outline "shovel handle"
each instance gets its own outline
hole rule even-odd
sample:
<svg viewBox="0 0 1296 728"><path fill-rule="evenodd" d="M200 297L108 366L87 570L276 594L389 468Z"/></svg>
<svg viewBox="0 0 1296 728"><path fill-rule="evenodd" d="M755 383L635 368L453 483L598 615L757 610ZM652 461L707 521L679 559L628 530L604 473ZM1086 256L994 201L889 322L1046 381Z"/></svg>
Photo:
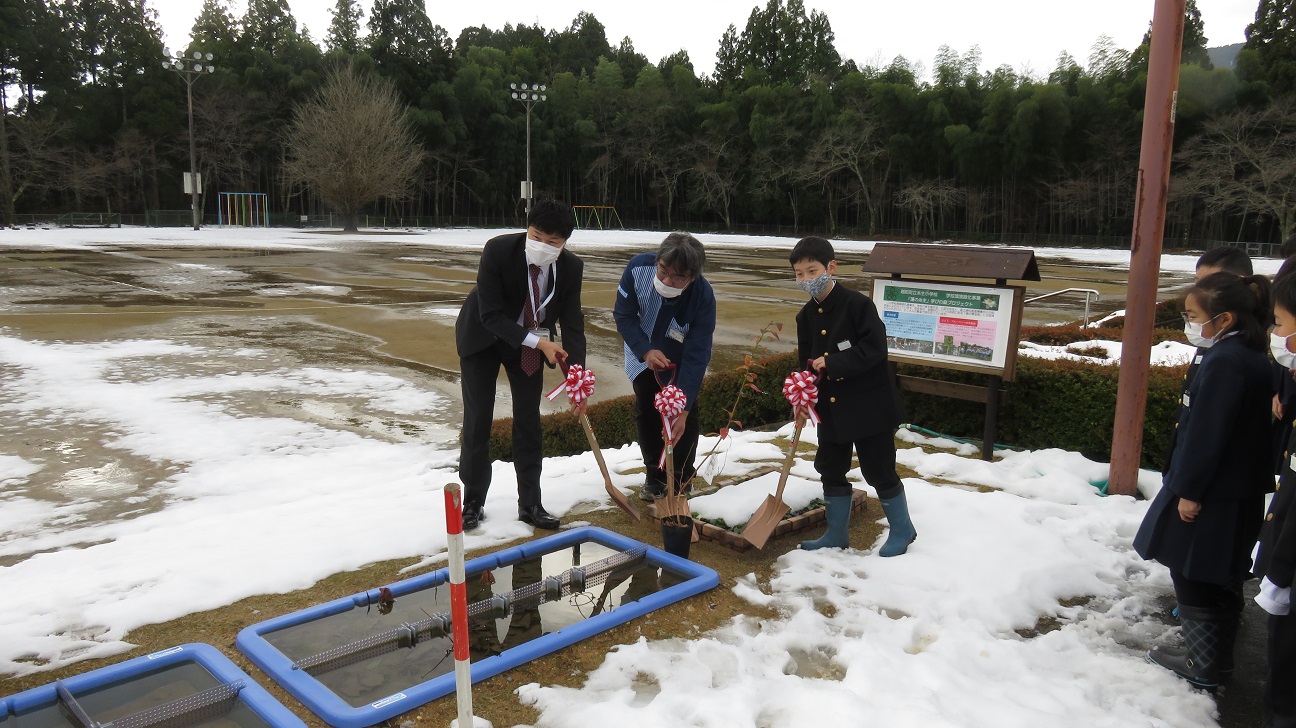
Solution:
<svg viewBox="0 0 1296 728"><path fill-rule="evenodd" d="M610 484L611 482L610 474L604 459L598 442L594 434L590 423L587 416L584 412L580 412L578 417L586 435L589 444L606 482Z"/></svg>
<svg viewBox="0 0 1296 728"><path fill-rule="evenodd" d="M793 437L788 449L780 476L775 495L775 499L781 501L782 497L799 442L800 437L805 421L803 417L798 416Z"/></svg>

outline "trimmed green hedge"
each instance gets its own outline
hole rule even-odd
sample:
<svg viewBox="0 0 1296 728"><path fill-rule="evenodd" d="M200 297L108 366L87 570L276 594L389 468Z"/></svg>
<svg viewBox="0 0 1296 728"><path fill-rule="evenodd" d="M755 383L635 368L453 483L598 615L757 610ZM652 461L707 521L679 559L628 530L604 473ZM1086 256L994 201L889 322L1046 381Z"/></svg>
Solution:
<svg viewBox="0 0 1296 728"><path fill-rule="evenodd" d="M1032 449L1057 448L1077 451L1096 461L1109 461L1119 368L1115 366L1024 358L1018 360L1017 381L1003 385L1009 396L1000 411L998 442ZM1162 469L1186 367L1153 367L1148 388L1142 466ZM790 418L789 408L781 394L782 380L796 365L795 353L761 359L755 384L761 391L745 391L735 419L748 429L787 422ZM980 440L984 429L984 405L906 392L902 393L909 422L941 433ZM727 413L747 375L744 371L729 371L708 376L697 399L704 433L715 433L727 423ZM602 447L615 448L636 440L632 396L626 396L593 404L589 409L590 421ZM589 449L577 418L569 412L542 417L544 456L572 455ZM900 364L899 373L983 385L984 375ZM511 418L494 421L490 449L491 459L510 460Z"/></svg>
<svg viewBox="0 0 1296 728"><path fill-rule="evenodd" d="M1067 361L1052 361L1022 357L1018 360L1016 381L1004 385L1008 398L999 413L997 442L1033 449L1056 448L1077 451L1096 461L1107 462L1110 458L1119 366ZM1142 467L1163 469L1186 366L1152 368L1149 379L1142 451ZM903 396L910 423L956 436L980 440L984 431L984 405L907 392ZM977 384L985 382L985 376L945 370L901 365L901 374Z"/></svg>

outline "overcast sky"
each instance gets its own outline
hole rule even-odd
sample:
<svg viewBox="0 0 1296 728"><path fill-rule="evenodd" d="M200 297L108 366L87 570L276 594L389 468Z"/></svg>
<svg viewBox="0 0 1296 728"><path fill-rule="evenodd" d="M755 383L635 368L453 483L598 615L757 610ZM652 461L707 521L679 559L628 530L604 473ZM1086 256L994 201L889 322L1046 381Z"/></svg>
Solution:
<svg viewBox="0 0 1296 728"><path fill-rule="evenodd" d="M1137 46L1153 14L1154 0L1090 0L1085 3L1066 3L1055 0L922 0L898 3L893 0L805 0L806 11L821 10L828 15L836 35L836 47L843 57L865 65L889 62L897 54L931 67L937 49L944 43L962 54L974 45L981 47L984 69L1007 65L1044 74L1053 68L1060 51L1070 52L1083 66L1096 39L1105 33L1126 50ZM453 40L464 27L483 25L497 30L507 23L540 24L549 29L565 29L582 9L593 13L604 25L613 46L628 35L638 51L654 62L679 49L687 49L699 75L712 73L719 39L730 23L741 30L757 0L656 0L652 2L592 2L588 0L433 2L427 4L432 21L446 29ZM1245 26L1253 20L1258 0L1197 0L1211 47L1243 42ZM203 0L149 0L157 10L170 48L184 46ZM293 0L290 5L298 22L305 25L318 42L326 33L334 0ZM242 15L246 0L232 0L236 14ZM361 0L367 14L371 0Z"/></svg>

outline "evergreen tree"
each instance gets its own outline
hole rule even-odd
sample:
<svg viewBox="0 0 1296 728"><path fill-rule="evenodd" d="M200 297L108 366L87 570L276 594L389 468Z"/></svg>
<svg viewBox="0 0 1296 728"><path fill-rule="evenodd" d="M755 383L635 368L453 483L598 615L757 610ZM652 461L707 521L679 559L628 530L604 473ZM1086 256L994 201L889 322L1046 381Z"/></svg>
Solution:
<svg viewBox="0 0 1296 728"><path fill-rule="evenodd" d="M728 87L738 82L743 72L742 62L739 49L739 38L736 26L731 24L722 35L717 53L714 76L718 83L723 87Z"/></svg>
<svg viewBox="0 0 1296 728"><path fill-rule="evenodd" d="M580 12L567 29L557 34L553 42L557 53L557 71L568 71L577 76L592 75L601 58L611 58L612 50L606 34L606 29L592 13Z"/></svg>
<svg viewBox="0 0 1296 728"><path fill-rule="evenodd" d="M227 60L238 39L239 31L229 5L229 0L205 0L192 28L190 48L216 54Z"/></svg>
<svg viewBox="0 0 1296 728"><path fill-rule="evenodd" d="M757 7L752 10L743 33L738 37L736 47L731 52L722 40L721 53L733 53L734 59L725 64L737 67L744 80L751 84L766 80L770 83L807 86L812 79L832 80L840 71L840 57L834 47L834 35L827 17L821 11L807 16L802 0L769 0L764 8ZM732 73L731 66L725 72Z"/></svg>
<svg viewBox="0 0 1296 728"><path fill-rule="evenodd" d="M272 55L282 55L290 52L291 48L300 40L296 21L286 0L248 0L248 6L242 21L243 28L242 41L250 48L266 52Z"/></svg>
<svg viewBox="0 0 1296 728"><path fill-rule="evenodd" d="M9 145L8 112L9 101L7 89L20 78L19 68L22 64L21 57L30 53L35 43L35 38L32 28L32 0L22 0L18 2L0 5L0 227L14 224L15 218L12 170Z"/></svg>
<svg viewBox="0 0 1296 728"><path fill-rule="evenodd" d="M360 31L363 12L357 0L338 0L332 11L332 17L325 42L328 49L332 51L342 51L348 54L356 54L360 48Z"/></svg>
<svg viewBox="0 0 1296 728"><path fill-rule="evenodd" d="M1187 0L1185 11L1181 63L1196 65L1210 71L1214 66L1209 58L1208 40L1205 34L1203 21L1195 0ZM1137 69L1146 70L1151 39L1151 22L1149 27L1140 44L1131 55L1130 64Z"/></svg>
<svg viewBox="0 0 1296 728"><path fill-rule="evenodd" d="M1245 49L1256 52L1255 62L1245 66L1255 78L1247 79L1267 82L1273 95L1285 95L1296 91L1296 0L1260 0L1254 22L1247 26Z"/></svg>
<svg viewBox="0 0 1296 728"><path fill-rule="evenodd" d="M435 80L446 80L449 76L449 60L453 51L445 29L432 23L425 10L422 0L375 0L368 24L369 30L368 45L372 56L386 75L394 80L406 98L417 98L422 89Z"/></svg>

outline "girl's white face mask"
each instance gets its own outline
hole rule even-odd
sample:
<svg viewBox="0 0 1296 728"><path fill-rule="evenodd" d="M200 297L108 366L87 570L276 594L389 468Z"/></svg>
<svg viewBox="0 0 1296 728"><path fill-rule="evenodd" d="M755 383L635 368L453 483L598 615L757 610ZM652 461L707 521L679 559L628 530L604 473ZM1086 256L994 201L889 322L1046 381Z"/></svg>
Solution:
<svg viewBox="0 0 1296 728"><path fill-rule="evenodd" d="M1282 366L1288 369L1296 369L1296 353L1292 352L1288 350L1287 341L1291 336L1296 336L1296 334L1289 335L1285 337L1272 333L1270 335L1270 351L1275 361Z"/></svg>
<svg viewBox="0 0 1296 728"><path fill-rule="evenodd" d="M1202 331L1206 323L1213 322L1218 315L1205 322L1198 323L1190 322L1185 323L1184 333L1189 343L1200 348L1210 348L1218 339L1218 333L1213 337L1208 338L1202 335Z"/></svg>

